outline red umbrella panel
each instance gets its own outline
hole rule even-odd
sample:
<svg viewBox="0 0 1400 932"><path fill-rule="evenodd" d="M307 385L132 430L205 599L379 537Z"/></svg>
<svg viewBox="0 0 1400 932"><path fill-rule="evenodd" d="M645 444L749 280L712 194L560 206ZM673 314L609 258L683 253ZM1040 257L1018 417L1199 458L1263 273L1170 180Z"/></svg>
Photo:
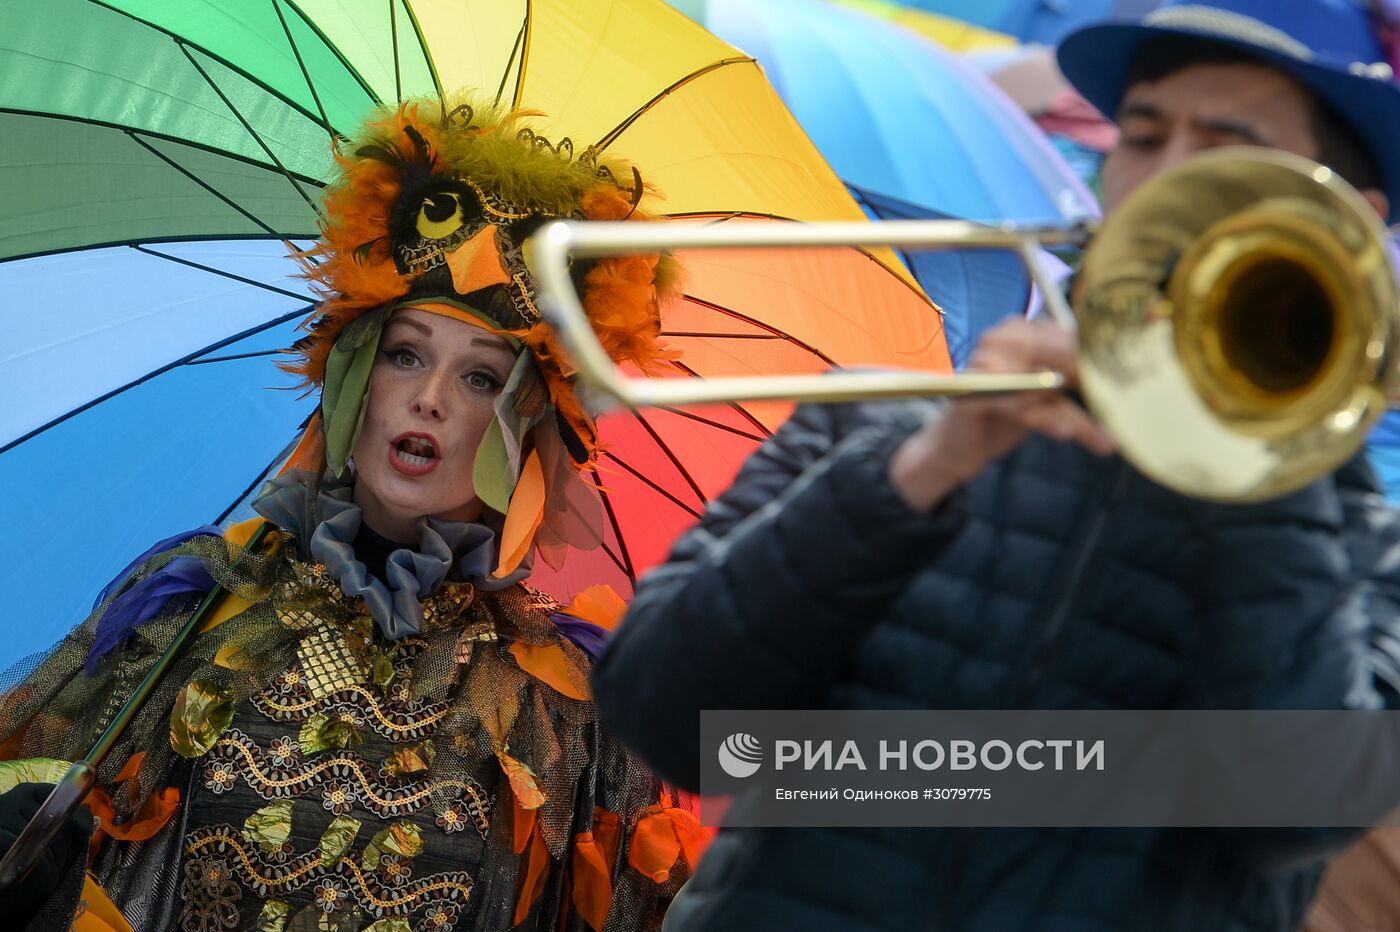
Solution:
<svg viewBox="0 0 1400 932"><path fill-rule="evenodd" d="M833 368L877 367L951 371L939 310L922 293L862 249L762 249L679 251L685 273L684 297L663 308L662 325L667 344L682 353L666 377L689 378L822 373ZM602 581L627 597L640 574L664 559L673 541L700 517L707 503L727 489L745 458L790 415L792 404L761 402L605 414L598 423L603 445L596 476L603 498L605 522L603 546L594 551L570 551L557 572L538 559L531 582L561 598ZM722 217L716 222L776 222L751 218Z"/></svg>

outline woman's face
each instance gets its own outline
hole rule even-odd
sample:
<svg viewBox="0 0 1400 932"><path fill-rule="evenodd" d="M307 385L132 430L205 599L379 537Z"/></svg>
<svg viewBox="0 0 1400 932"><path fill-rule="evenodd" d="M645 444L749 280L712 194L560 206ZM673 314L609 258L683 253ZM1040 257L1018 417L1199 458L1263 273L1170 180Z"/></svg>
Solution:
<svg viewBox="0 0 1400 932"><path fill-rule="evenodd" d="M385 328L372 369L361 430L352 452L357 476L354 497L368 525L382 536L404 543L416 542L416 523L423 516L457 520L478 520L482 507L473 487L473 464L482 435L494 417L493 402L511 372L516 356L505 338L451 318L414 308L395 311Z"/></svg>

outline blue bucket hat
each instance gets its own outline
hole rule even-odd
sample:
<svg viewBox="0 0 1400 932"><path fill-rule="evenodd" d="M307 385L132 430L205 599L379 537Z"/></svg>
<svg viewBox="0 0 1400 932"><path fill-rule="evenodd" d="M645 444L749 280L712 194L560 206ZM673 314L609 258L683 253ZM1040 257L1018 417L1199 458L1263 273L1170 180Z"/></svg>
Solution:
<svg viewBox="0 0 1400 932"><path fill-rule="evenodd" d="M1058 62L1065 76L1083 97L1109 117L1116 113L1124 95L1130 64L1144 45L1166 35L1197 38L1236 49L1290 75L1326 103L1352 127L1370 151L1380 171L1391 212L1388 222L1400 221L1400 89L1378 35L1372 11L1362 0L1212 0L1208 3L1170 0L1137 22L1095 25L1071 33L1058 47Z"/></svg>

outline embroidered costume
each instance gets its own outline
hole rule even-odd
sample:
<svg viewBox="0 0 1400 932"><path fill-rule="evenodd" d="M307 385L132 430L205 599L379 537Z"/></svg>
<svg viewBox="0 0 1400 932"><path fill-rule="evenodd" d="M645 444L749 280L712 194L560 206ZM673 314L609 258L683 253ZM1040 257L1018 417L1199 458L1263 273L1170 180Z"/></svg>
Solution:
<svg viewBox="0 0 1400 932"><path fill-rule="evenodd" d="M43 774L83 754L213 585L229 593L158 686L105 762L89 806L98 818L92 874L134 927L146 930L366 930L396 932L512 928L621 930L654 928L697 856L702 833L692 814L599 726L588 683L591 660L622 604L608 589L588 589L567 608L523 584L535 552L556 566L568 548L595 547L601 539L601 503L581 472L594 462L599 442L536 309L523 251L526 237L552 216L638 221L645 188L637 170L540 139L520 123L529 114L501 114L464 102L416 101L381 113L336 154L343 174L327 193L323 241L300 257L324 298L290 368L321 391L321 405L287 467L253 502L259 516L222 534L210 527L160 543L104 593L97 608L0 707L0 759L0 780ZM451 317L507 339L518 354L473 464L473 488L488 510L480 523L421 518L415 546L387 542L362 522L351 459L382 329L400 307ZM587 310L614 358L643 366L669 355L657 342L658 308L674 276L664 255L581 264L573 270ZM73 915L73 903L52 904L43 915Z"/></svg>

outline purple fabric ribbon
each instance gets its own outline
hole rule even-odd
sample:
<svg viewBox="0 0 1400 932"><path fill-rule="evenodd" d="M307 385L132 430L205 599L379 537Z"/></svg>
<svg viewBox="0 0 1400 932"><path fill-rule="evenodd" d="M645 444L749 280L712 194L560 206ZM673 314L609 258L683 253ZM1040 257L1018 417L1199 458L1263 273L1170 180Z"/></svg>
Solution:
<svg viewBox="0 0 1400 932"><path fill-rule="evenodd" d="M193 593L206 593L215 587L214 580L196 557L174 557L164 566L117 597L108 607L98 622L93 644L85 663L87 675L95 675L99 661L128 637L136 627L154 618L172 597ZM94 604L94 610L115 591L150 557L171 549L195 537L204 535L222 537L222 531L214 525L206 525L199 528L169 537L159 542L137 557L102 590Z"/></svg>
<svg viewBox="0 0 1400 932"><path fill-rule="evenodd" d="M562 634L574 643L592 659L596 659L604 646L607 634L606 629L594 624L563 613L554 613L550 617Z"/></svg>

